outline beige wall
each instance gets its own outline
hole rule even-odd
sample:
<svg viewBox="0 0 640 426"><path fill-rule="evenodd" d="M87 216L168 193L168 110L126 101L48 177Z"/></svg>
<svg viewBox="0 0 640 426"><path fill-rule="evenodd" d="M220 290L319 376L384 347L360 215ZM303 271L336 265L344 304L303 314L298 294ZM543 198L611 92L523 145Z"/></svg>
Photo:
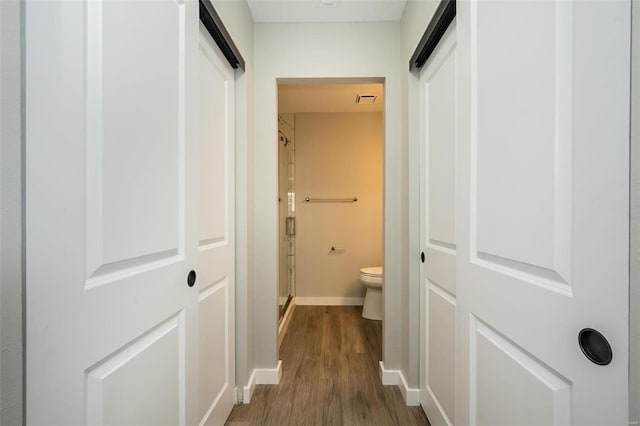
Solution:
<svg viewBox="0 0 640 426"><path fill-rule="evenodd" d="M297 245L297 297L362 297L365 291L359 280L359 269L365 266L382 266L382 179L383 157L383 113L297 113L296 120ZM359 200L354 203L306 203L303 198L348 198L354 196ZM335 246L345 251L330 252L331 246Z"/></svg>

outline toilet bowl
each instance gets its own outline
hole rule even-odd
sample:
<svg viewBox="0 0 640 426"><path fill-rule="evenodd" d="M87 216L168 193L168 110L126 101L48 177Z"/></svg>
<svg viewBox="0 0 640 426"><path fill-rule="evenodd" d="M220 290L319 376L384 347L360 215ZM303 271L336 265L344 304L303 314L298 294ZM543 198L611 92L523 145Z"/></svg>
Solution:
<svg viewBox="0 0 640 426"><path fill-rule="evenodd" d="M366 288L366 292L363 309L362 317L373 320L383 320L382 296L383 276L383 267L366 267L361 269L360 270L360 280Z"/></svg>

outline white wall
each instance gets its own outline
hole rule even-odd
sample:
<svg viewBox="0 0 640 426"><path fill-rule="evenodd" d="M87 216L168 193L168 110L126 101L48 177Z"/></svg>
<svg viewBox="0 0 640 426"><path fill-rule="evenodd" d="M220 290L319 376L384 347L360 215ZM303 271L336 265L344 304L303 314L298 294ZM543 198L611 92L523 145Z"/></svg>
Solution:
<svg viewBox="0 0 640 426"><path fill-rule="evenodd" d="M343 24L256 24L254 31L255 73L254 88L255 125L254 158L254 278L254 365L259 368L275 368L278 360L277 347L277 207L277 89L276 78L377 78L385 83L385 134L384 155L385 159L384 190L385 197L384 218L385 225L384 244L385 285L384 360L388 368L400 368L400 294L404 285L402 273L403 249L407 241L404 233L407 210L406 201L403 197L402 186L401 94L400 59L399 55L400 35L398 23Z"/></svg>
<svg viewBox="0 0 640 426"><path fill-rule="evenodd" d="M235 131L236 137L236 173L235 177L236 187L236 383L238 387L246 386L253 367L253 308L252 245L253 179L252 172L253 144L253 19L245 0L213 0L213 4L246 63L246 72L236 71L235 87L236 125Z"/></svg>
<svg viewBox="0 0 640 426"><path fill-rule="evenodd" d="M402 324L402 363L401 370L410 387L418 387L419 383L420 360L419 353L421 341L420 332L420 289L419 274L420 268L419 257L421 249L419 237L420 221L419 212L420 204L419 183L420 179L419 166L419 158L420 104L418 76L409 72L409 60L422 36L440 1L430 0L408 0L401 21L401 55L403 110L403 135L407 148L404 153L405 173L403 180L407 189L408 211L407 231L408 236L407 249L407 262L404 268L407 272L406 285L403 289L400 303L404 306Z"/></svg>
<svg viewBox="0 0 640 426"><path fill-rule="evenodd" d="M339 298L364 297L364 288L359 280L359 268L382 265L382 212L383 120L382 113L296 113L296 152L297 234L296 238L297 274L297 297L310 298L322 297ZM306 203L303 198L348 198L354 196L359 200L354 203ZM329 249L333 246L340 248L335 253Z"/></svg>
<svg viewBox="0 0 640 426"><path fill-rule="evenodd" d="M630 421L640 425L640 4L632 1L632 45L631 102L631 197L630 250L630 399L629 403L630 411Z"/></svg>
<svg viewBox="0 0 640 426"><path fill-rule="evenodd" d="M22 425L22 241L21 142L21 45L20 2L16 0L2 0L0 4L0 192L0 384L0 425Z"/></svg>

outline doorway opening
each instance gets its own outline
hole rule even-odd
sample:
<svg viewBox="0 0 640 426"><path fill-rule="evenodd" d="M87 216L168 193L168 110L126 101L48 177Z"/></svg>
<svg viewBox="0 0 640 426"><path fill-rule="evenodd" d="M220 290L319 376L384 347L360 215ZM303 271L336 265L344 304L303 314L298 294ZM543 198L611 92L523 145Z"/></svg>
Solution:
<svg viewBox="0 0 640 426"><path fill-rule="evenodd" d="M383 205L384 86L378 82L350 82L326 80L290 79L278 83L278 171L279 229L278 294L280 319L278 339L281 343L296 305L330 305L364 307L364 317L382 321ZM372 279L362 277L373 273Z"/></svg>

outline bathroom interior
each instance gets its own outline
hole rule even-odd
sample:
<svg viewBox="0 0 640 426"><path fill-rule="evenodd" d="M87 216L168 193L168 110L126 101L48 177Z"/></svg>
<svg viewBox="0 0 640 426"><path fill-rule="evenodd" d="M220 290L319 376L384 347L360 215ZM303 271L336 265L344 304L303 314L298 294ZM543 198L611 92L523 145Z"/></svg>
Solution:
<svg viewBox="0 0 640 426"><path fill-rule="evenodd" d="M383 159L383 84L339 84L289 80L278 84L278 147L279 263L278 268L279 340L281 344L296 305L339 305L362 306L363 318L374 321L382 321Z"/></svg>

